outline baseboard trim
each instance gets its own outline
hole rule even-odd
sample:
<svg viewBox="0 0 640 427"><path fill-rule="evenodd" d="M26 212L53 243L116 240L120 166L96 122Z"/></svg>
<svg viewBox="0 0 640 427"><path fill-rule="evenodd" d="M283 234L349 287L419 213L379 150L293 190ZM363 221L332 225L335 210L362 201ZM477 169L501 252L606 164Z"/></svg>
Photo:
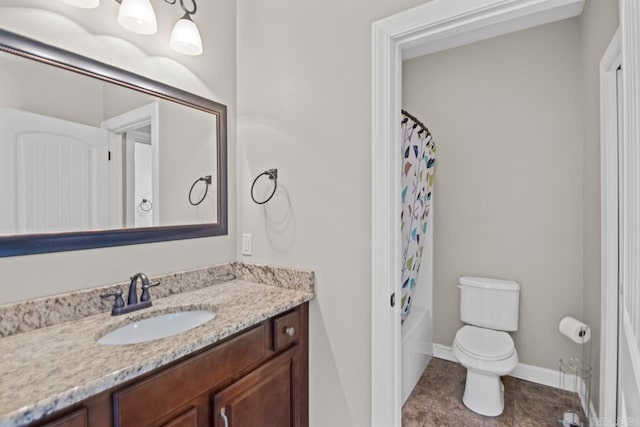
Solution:
<svg viewBox="0 0 640 427"><path fill-rule="evenodd" d="M556 388L560 388L560 376L559 371L527 364L519 363L510 375L516 378ZM571 383L571 381L567 381L567 383Z"/></svg>
<svg viewBox="0 0 640 427"><path fill-rule="evenodd" d="M527 364L519 363L510 375L516 378L560 389L560 374L558 370L549 369ZM435 343L433 345L433 356L437 358L453 362L459 363L452 350L453 347ZM589 416L593 420L598 418L592 401L589 402L588 409L581 392L580 392L583 409ZM573 381L567 381L567 384L571 384ZM584 384L581 389L584 390Z"/></svg>
<svg viewBox="0 0 640 427"><path fill-rule="evenodd" d="M433 356L437 358L442 359L453 362L459 363L452 351L452 347L434 343L433 346Z"/></svg>

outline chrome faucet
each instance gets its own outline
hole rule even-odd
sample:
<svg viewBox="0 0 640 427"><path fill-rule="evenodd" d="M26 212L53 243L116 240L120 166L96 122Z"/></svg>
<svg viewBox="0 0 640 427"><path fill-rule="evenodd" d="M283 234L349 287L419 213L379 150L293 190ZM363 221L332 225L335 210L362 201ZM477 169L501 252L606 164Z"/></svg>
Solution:
<svg viewBox="0 0 640 427"><path fill-rule="evenodd" d="M122 290L119 290L113 293L99 295L103 298L114 296L116 297L112 311L112 315L114 316L128 313L152 306L151 297L149 292L149 288L160 285L160 282L150 284L147 275L143 273L137 273L129 279L131 279L126 307L122 298ZM142 282L142 292L140 298L140 302L138 302L137 291L137 284L139 280Z"/></svg>

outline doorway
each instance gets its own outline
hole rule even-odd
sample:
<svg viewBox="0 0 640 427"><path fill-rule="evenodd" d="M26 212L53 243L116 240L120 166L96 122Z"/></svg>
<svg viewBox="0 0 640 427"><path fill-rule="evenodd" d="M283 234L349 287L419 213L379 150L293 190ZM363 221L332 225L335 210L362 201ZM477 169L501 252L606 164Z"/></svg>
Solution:
<svg viewBox="0 0 640 427"><path fill-rule="evenodd" d="M431 2L375 23L373 27L373 174L372 209L373 213L372 248L372 418L374 425L398 426L400 422L400 406L398 376L400 362L399 339L400 335L399 308L392 303L399 286L398 274L400 259L398 229L399 219L395 201L399 199L399 163L397 163L399 125L396 114L402 108L401 95L402 59L410 55L417 56L435 52L535 26L580 15L584 1L555 2L518 0L507 1L467 1Z"/></svg>
<svg viewBox="0 0 640 427"><path fill-rule="evenodd" d="M101 127L109 131L110 147L110 159L114 166L113 174L119 181L110 191L109 195L111 202L121 214L123 228L158 226L160 222L159 213L160 202L159 189L159 142L160 138L159 109L158 103L154 102L116 116L102 122Z"/></svg>

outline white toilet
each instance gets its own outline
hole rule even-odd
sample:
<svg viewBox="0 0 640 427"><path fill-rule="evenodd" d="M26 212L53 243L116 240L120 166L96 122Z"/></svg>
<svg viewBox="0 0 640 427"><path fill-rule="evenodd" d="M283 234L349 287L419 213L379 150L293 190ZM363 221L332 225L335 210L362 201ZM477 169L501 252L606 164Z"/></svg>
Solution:
<svg viewBox="0 0 640 427"><path fill-rule="evenodd" d="M462 402L474 412L487 416L498 416L504 411L504 389L499 376L510 374L519 362L512 338L506 331L517 331L518 325L520 284L513 281L464 276L459 278L461 320L466 324L456 334L453 345L453 352L458 361L467 369L466 384Z"/></svg>

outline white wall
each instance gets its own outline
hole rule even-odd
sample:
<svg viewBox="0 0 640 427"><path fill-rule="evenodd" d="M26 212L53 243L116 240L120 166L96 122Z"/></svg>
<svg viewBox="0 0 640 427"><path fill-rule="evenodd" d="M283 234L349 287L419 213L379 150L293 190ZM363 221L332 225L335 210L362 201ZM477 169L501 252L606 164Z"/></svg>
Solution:
<svg viewBox="0 0 640 427"><path fill-rule="evenodd" d="M229 235L220 237L27 256L0 258L0 303L51 294L123 280L139 270L151 274L160 274L234 260L236 256L235 240L236 170L235 130L236 50L235 2L199 2L199 11L195 18L202 35L205 53L198 57L189 57L172 52L167 44L173 23L181 16L179 8L159 1L155 7L158 18L159 33L153 36L144 36L131 33L121 28L116 21L118 3L104 0L98 9L90 10L74 8L59 1L43 0L1 0L0 5L0 27L91 57L213 99L228 106Z"/></svg>
<svg viewBox="0 0 640 427"><path fill-rule="evenodd" d="M93 80L67 71L3 52L1 52L0 83L0 106L19 110L98 127L103 119L103 106L100 101L103 95L102 87ZM48 73L49 78L45 81L41 77L44 73ZM97 102L85 102L86 98L95 99ZM59 108L62 99L65 107ZM16 76L23 77L16 80Z"/></svg>
<svg viewBox="0 0 640 427"><path fill-rule="evenodd" d="M244 0L238 3L238 96L239 194L240 209L238 234L249 233L254 235L253 257L238 257L243 260L312 268L316 273L316 299L312 301L310 313L310 423L312 427L363 427L371 425L370 330L371 276L371 180L371 22L423 2L416 0L309 0L304 2L288 0ZM282 193L262 208L250 201L248 193L253 177L271 167L278 167ZM285 196L288 192L290 207Z"/></svg>
<svg viewBox="0 0 640 427"><path fill-rule="evenodd" d="M584 153L583 160L584 177L583 194L583 233L584 237L583 260L584 293L583 320L592 327L592 367L591 396L597 411L599 407L600 359L601 272L600 267L600 144L599 83L599 64L603 54L619 24L617 0L588 0L580 18L581 32L581 69L583 100L582 104Z"/></svg>
<svg viewBox="0 0 640 427"><path fill-rule="evenodd" d="M566 315L582 316L582 163L579 20L570 19L406 61L403 67L403 107L424 122L432 132L437 148L434 200L437 208L434 212L434 342L450 346L460 326L458 276L467 275L511 279L521 283L519 330L513 334L520 362L556 370L559 358L574 355L575 347L557 331L558 321Z"/></svg>
<svg viewBox="0 0 640 427"><path fill-rule="evenodd" d="M201 144L200 141L207 140L211 141L216 139L216 132L215 121L211 120L209 113L189 111L183 106L173 103L161 103L160 113L161 117L171 116L181 126L162 126L163 121L161 119L161 145L160 170L170 170L170 174L161 173L160 180L161 196L161 224L189 224L213 222L217 219L216 168L216 146L212 144ZM199 206L193 206L188 202L189 190L194 181L206 175L211 175L214 183L209 187L206 197ZM194 187L191 199L196 202L202 198L206 187L205 183L201 181Z"/></svg>

